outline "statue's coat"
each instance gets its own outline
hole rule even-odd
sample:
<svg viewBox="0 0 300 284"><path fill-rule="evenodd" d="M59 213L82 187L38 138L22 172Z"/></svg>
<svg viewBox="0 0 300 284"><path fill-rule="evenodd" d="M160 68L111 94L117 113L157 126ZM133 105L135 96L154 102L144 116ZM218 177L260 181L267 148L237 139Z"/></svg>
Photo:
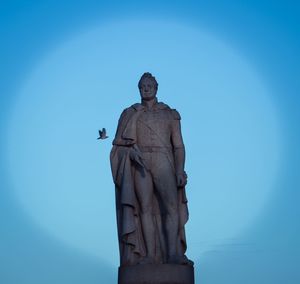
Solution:
<svg viewBox="0 0 300 284"><path fill-rule="evenodd" d="M120 256L120 261L121 265L135 265L140 259L146 255L146 249L143 236L140 215L139 204L135 192L134 177L137 166L130 158L130 149L137 143L136 130L137 120L144 107L142 104L135 104L123 111L119 120L116 134L110 156L111 166L113 178L115 184L116 202L116 209ZM166 252L166 247L165 236L163 232L162 225L164 218L159 206L159 202L154 194L153 203L153 214L156 231L156 260L161 263L165 262L167 257ZM186 250L186 242L184 226L188 219L188 215L187 200L185 194L185 188L178 188L179 228L177 250L179 254L183 255ZM173 112L174 119L180 119L178 112L170 109L166 104L158 103L157 106L161 110Z"/></svg>

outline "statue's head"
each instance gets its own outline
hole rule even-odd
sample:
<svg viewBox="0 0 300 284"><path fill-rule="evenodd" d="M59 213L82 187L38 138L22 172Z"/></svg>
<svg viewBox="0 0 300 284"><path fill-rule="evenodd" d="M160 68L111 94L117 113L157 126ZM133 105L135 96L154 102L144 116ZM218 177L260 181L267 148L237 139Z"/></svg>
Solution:
<svg viewBox="0 0 300 284"><path fill-rule="evenodd" d="M152 74L148 72L147 72L143 74L139 81L138 85L140 92L141 98L144 100L150 100L154 98L155 98L157 92L158 86L158 84L154 76L152 76Z"/></svg>

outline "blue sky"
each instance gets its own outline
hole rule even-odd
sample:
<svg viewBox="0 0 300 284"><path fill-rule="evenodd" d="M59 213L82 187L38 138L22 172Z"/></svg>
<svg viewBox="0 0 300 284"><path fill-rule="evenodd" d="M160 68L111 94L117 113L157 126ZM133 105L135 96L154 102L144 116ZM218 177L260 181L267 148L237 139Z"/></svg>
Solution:
<svg viewBox="0 0 300 284"><path fill-rule="evenodd" d="M299 5L291 1L212 1L206 4L199 1L112 1L108 2L94 1L3 1L0 16L1 25L0 116L1 139L0 144L1 189L0 193L1 233L1 283L65 283L115 283L117 267L117 248L115 228L113 187L109 170L108 155L117 120L122 109L139 100L136 84L142 72L151 71L159 80L159 98L181 112L183 132L187 149L188 190L191 217L188 227L189 254L196 262L196 280L205 283L299 283L299 194L300 187L299 166L299 45ZM94 136L102 125L109 129L110 140L98 145Z"/></svg>

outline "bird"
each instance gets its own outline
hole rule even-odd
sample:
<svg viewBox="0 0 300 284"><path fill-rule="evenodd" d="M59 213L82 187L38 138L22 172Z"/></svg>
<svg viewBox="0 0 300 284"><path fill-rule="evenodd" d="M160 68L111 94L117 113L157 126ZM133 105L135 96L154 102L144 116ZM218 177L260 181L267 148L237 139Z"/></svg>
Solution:
<svg viewBox="0 0 300 284"><path fill-rule="evenodd" d="M103 127L101 132L101 130L97 131L99 132L99 137L96 139L105 139L109 137L106 135L106 129L104 128Z"/></svg>

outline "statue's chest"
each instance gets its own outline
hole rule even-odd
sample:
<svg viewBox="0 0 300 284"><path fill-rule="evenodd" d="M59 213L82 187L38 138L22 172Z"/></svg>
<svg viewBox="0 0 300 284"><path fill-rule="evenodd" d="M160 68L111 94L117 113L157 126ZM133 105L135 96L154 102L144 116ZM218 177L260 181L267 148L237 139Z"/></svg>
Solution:
<svg viewBox="0 0 300 284"><path fill-rule="evenodd" d="M139 117L137 125L139 130L148 129L150 128L158 132L162 132L167 131L170 129L171 119L170 115L167 111L161 110L153 110L149 111L143 111Z"/></svg>

